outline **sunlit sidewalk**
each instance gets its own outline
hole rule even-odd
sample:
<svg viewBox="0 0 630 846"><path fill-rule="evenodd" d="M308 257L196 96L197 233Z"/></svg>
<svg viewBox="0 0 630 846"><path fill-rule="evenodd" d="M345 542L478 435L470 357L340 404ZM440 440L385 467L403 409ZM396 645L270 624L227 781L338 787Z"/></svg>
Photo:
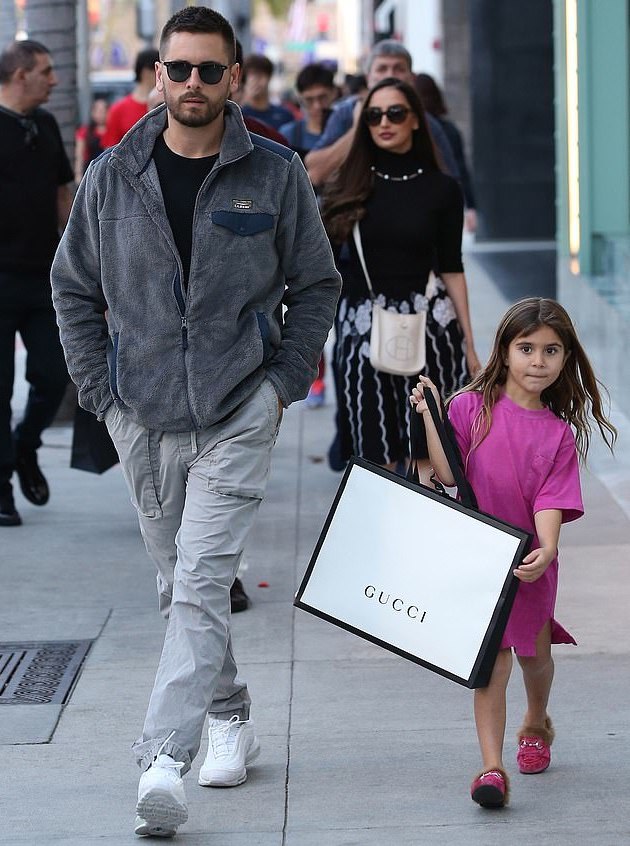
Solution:
<svg viewBox="0 0 630 846"><path fill-rule="evenodd" d="M551 769L541 776L518 776L515 763L515 737L525 701L517 672L510 685L506 765L512 777L512 803L505 812L484 812L470 801L467 788L479 764L469 691L293 608L292 600L341 477L328 469L325 455L332 435L332 406L309 410L301 402L288 410L275 453L268 495L249 546L243 580L254 605L233 618L235 652L252 692L253 712L264 750L244 785L227 791L202 788L195 782L205 745L185 781L191 814L176 839L191 846L316 846L519 845L535 841L552 846L624 843L628 826L619 810L626 800L626 752L630 727L629 709L619 706L629 697L627 606L630 520L598 473L599 458L583 479L588 517L563 529L558 619L575 634L580 647L559 647L551 711L557 730ZM0 739L3 755L0 844L132 844L137 772L129 748L140 730L163 638L163 623L156 609L154 570L146 556L119 469L98 477L69 469L70 429L57 428L47 431L40 459L51 485L51 503L39 510L16 495L25 525L3 530L0 563L0 642L94 640L69 703L0 706ZM494 326L505 304L487 278L471 263L469 273L473 314L481 353L487 351Z"/></svg>

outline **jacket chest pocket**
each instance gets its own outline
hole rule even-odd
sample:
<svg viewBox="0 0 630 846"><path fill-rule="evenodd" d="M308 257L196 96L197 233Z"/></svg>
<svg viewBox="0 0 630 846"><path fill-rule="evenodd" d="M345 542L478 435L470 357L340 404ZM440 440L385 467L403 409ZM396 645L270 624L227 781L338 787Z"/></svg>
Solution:
<svg viewBox="0 0 630 846"><path fill-rule="evenodd" d="M229 211L212 211L211 216L212 222L216 225L224 227L228 229L235 234L242 236L251 236L272 229L274 225L274 215L267 213L248 213Z"/></svg>

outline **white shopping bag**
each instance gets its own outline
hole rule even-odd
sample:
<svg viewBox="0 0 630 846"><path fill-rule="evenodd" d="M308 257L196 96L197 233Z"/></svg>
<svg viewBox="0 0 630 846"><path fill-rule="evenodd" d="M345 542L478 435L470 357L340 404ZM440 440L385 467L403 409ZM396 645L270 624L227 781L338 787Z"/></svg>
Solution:
<svg viewBox="0 0 630 846"><path fill-rule="evenodd" d="M361 459L353 458L348 466L295 599L296 606L470 688L487 684L518 584L512 571L521 561L532 539L529 533Z"/></svg>

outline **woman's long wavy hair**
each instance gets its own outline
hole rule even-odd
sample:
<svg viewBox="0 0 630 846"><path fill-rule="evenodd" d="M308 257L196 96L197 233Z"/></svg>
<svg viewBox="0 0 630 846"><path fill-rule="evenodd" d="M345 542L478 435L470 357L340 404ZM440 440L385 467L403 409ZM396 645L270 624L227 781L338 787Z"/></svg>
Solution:
<svg viewBox="0 0 630 846"><path fill-rule="evenodd" d="M374 177L371 167L375 164L379 147L373 142L368 125L361 119L358 123L349 153L325 193L322 208L322 217L330 240L334 243L343 243L348 237L355 222L364 216L365 204L373 189ZM363 106L364 110L368 108L375 92L387 88L394 88L402 93L411 109L418 119L419 128L412 133L412 152L420 167L428 171L440 170L439 159L426 123L425 111L418 95L412 86L399 79L389 78L379 82L369 91Z"/></svg>
<svg viewBox="0 0 630 846"><path fill-rule="evenodd" d="M491 354L485 367L462 389L448 399L467 391L477 391L483 395L483 405L473 425L472 450L479 446L489 432L492 420L492 410L500 395L507 378L506 360L509 346L514 339L529 336L542 327L549 327L558 335L565 349L566 360L558 379L541 393L541 402L558 417L571 425L575 431L577 449L581 459L585 462L593 429L589 417L594 419L601 435L611 451L618 433L602 410L602 392L608 397L606 389L596 378L587 356L578 339L576 331L566 310L556 300L533 297L516 302L505 314L497 330Z"/></svg>

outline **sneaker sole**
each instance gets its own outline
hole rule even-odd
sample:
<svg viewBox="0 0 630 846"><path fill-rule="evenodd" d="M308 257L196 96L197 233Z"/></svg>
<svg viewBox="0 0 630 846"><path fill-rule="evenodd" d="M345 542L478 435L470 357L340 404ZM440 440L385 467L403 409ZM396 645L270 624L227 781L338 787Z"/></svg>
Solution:
<svg viewBox="0 0 630 846"><path fill-rule="evenodd" d="M136 823L134 830L134 833L138 836L148 836L170 838L176 834L176 829L172 827L167 828L157 825L153 825L144 820Z"/></svg>
<svg viewBox="0 0 630 846"><path fill-rule="evenodd" d="M471 795L471 799L482 807L491 808L500 808L504 806L505 802L505 797L498 788L491 785L480 785Z"/></svg>
<svg viewBox="0 0 630 846"><path fill-rule="evenodd" d="M144 820L148 828L174 831L176 827L186 822L188 818L188 811L186 807L175 801L169 792L155 789L150 791L137 802L136 814Z"/></svg>
<svg viewBox="0 0 630 846"><path fill-rule="evenodd" d="M256 737L255 743L246 757L244 769L237 773L226 771L215 771L208 777L204 777L202 768L199 773L198 784L205 787L227 788L238 786L246 781L247 777L246 765L247 766L259 757L261 750L260 743Z"/></svg>

